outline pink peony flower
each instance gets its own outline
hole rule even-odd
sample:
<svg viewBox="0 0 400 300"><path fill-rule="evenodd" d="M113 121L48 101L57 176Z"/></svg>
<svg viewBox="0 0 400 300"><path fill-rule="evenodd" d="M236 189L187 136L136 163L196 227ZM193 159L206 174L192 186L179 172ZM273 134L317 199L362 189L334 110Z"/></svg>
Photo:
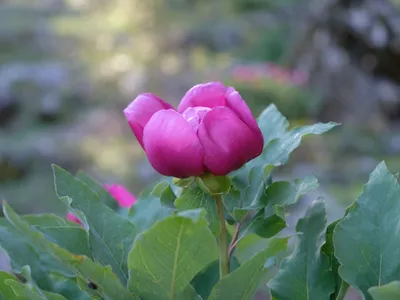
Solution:
<svg viewBox="0 0 400 300"><path fill-rule="evenodd" d="M72 212L68 212L66 215L66 219L69 221L76 223L76 224L83 225L79 218L74 214Z"/></svg>
<svg viewBox="0 0 400 300"><path fill-rule="evenodd" d="M253 159L261 154L264 142L262 134L249 108L238 92L233 87L225 87L221 82L210 82L194 86L188 91L179 104L177 111L170 105L152 94L141 94L123 111L131 128L137 139L144 149L150 162L155 169L163 175L181 178L200 175L207 171L215 175L225 175L239 168L245 163Z"/></svg>
<svg viewBox="0 0 400 300"><path fill-rule="evenodd" d="M119 207L125 207L129 208L130 207L136 202L136 198L126 189L123 186L115 184L107 185L109 184L104 184L104 188L109 192L118 203Z"/></svg>

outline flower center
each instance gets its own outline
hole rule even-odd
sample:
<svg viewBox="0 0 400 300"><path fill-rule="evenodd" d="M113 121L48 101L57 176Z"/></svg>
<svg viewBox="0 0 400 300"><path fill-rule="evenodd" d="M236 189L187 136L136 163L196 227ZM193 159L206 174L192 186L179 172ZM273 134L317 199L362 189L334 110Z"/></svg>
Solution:
<svg viewBox="0 0 400 300"><path fill-rule="evenodd" d="M197 133L199 125L206 114L208 112L212 109L211 108L198 106L196 107L190 107L185 110L182 114L183 117L195 130Z"/></svg>

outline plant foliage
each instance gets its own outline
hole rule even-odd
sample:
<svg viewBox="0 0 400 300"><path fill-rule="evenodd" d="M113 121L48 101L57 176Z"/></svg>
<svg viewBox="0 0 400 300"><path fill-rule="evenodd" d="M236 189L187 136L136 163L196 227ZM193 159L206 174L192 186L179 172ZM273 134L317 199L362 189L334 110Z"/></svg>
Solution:
<svg viewBox="0 0 400 300"><path fill-rule="evenodd" d="M79 225L52 214L19 216L4 200L3 207L4 218L0 219L0 245L11 260L12 273L0 272L0 300L47 299L98 299L115 300L142 299L146 300L173 299L247 300L268 287L274 300L307 300L342 299L349 285L358 290L365 299L400 299L399 223L400 207L400 187L397 178L391 174L384 163L379 164L372 174L361 195L348 209L343 218L328 225L323 200L314 201L305 214L298 222L294 236L282 236L281 232L286 226L287 208L296 203L301 196L319 187L317 179L312 176L285 181L274 181L274 168L284 165L306 135L321 134L335 127L336 123L322 123L289 129L289 123L273 104L259 116L258 122L265 139L264 151L260 156L225 178L217 179L224 184L223 194L215 198L195 180L174 181L166 178L144 190L127 215L112 204L112 198L99 184L81 172L74 176L58 166L53 166L55 190L60 201L83 222ZM218 271L219 251L228 245L230 268L228 275L220 277ZM216 200L223 196L223 210L221 215ZM227 227L227 245L219 238ZM287 248L289 239L294 239L294 249Z"/></svg>

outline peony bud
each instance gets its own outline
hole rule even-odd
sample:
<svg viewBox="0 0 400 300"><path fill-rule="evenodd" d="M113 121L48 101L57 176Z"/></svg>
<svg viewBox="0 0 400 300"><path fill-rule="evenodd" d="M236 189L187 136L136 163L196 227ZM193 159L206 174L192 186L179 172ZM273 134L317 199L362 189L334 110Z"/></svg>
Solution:
<svg viewBox="0 0 400 300"><path fill-rule="evenodd" d="M139 142L144 149L152 166L163 175L184 178L194 176L199 176L208 171L217 176L223 176L239 168L245 163L253 159L261 154L264 142L262 134L250 110L238 92L232 87L225 87L222 83L216 82L196 85L186 93L176 111L166 103L157 97L150 94L139 95L124 111L127 120Z"/></svg>
<svg viewBox="0 0 400 300"><path fill-rule="evenodd" d="M109 185L105 184L104 187L118 203L120 207L128 208L132 206L136 201L136 198L126 189L122 186L121 185L113 184Z"/></svg>

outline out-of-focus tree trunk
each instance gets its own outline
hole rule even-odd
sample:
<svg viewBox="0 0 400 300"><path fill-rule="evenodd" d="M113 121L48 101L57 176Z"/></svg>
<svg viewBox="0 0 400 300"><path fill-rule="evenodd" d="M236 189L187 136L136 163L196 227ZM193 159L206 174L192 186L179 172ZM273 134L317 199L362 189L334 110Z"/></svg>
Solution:
<svg viewBox="0 0 400 300"><path fill-rule="evenodd" d="M400 118L400 16L399 11L391 2L384 0L311 0L308 14L303 17L303 21L296 38L295 45L289 59L289 65L309 72L311 85L324 96L324 102L319 117L323 120L336 120L353 124L369 124L378 129L389 119L395 119Z"/></svg>

